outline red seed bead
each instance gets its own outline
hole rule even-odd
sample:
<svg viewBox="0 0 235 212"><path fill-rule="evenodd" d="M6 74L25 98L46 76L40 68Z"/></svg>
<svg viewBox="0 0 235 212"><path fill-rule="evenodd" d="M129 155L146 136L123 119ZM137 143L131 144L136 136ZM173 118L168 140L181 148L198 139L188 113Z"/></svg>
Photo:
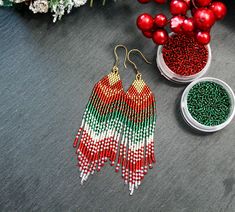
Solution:
<svg viewBox="0 0 235 212"><path fill-rule="evenodd" d="M166 30L162 29L159 29L153 33L153 38L152 38L154 42L155 43L159 45L161 45L165 44L168 39L168 34Z"/></svg>
<svg viewBox="0 0 235 212"><path fill-rule="evenodd" d="M171 36L163 47L162 51L164 60L167 66L174 72L179 75L184 76L188 76L193 75L200 72L205 66L207 64L208 58L208 51L206 47L198 42L197 43L196 37L182 34L175 34Z"/></svg>
<svg viewBox="0 0 235 212"><path fill-rule="evenodd" d="M187 32L192 32L194 29L194 23L192 18L187 18L189 19L185 19L182 24L182 28L184 32L189 33Z"/></svg>
<svg viewBox="0 0 235 212"><path fill-rule="evenodd" d="M78 143L79 137L78 135L77 135L74 140L73 147L76 148Z"/></svg>
<svg viewBox="0 0 235 212"><path fill-rule="evenodd" d="M160 13L161 14L157 14L154 19L154 22L156 26L161 28L165 26L166 26L167 22L167 18L164 14Z"/></svg>
<svg viewBox="0 0 235 212"><path fill-rule="evenodd" d="M150 2L152 0L138 0L138 2L142 3L140 4L145 4Z"/></svg>
<svg viewBox="0 0 235 212"><path fill-rule="evenodd" d="M210 33L208 32L197 32L196 34L196 38L199 43L205 45L207 45L210 41Z"/></svg>
<svg viewBox="0 0 235 212"><path fill-rule="evenodd" d="M193 17L194 19L195 26L199 29L203 31L207 31L212 27L215 22L215 16L213 12L212 11L212 10L205 8L200 8L198 9L197 9Z"/></svg>
<svg viewBox="0 0 235 212"><path fill-rule="evenodd" d="M172 0L170 3L170 11L172 15L186 15L188 8L188 6L186 2L182 0Z"/></svg>
<svg viewBox="0 0 235 212"><path fill-rule="evenodd" d="M225 4L224 4L221 2L213 2L210 7L209 9L211 9L215 16L217 20L220 20L224 18L227 12L227 8L226 8Z"/></svg>
<svg viewBox="0 0 235 212"><path fill-rule="evenodd" d="M148 31L152 29L154 24L154 23L153 19L151 15L147 13L144 13L140 15L137 19L137 25L140 30L144 31Z"/></svg>
<svg viewBox="0 0 235 212"><path fill-rule="evenodd" d="M153 34L151 31L142 31L143 35L148 38L152 38Z"/></svg>
<svg viewBox="0 0 235 212"><path fill-rule="evenodd" d="M115 169L115 172L119 172L119 167L118 165Z"/></svg>
<svg viewBox="0 0 235 212"><path fill-rule="evenodd" d="M171 18L170 23L170 27L173 32L177 33L181 33L183 31L182 26L183 23L185 19L183 16L173 16L175 17Z"/></svg>

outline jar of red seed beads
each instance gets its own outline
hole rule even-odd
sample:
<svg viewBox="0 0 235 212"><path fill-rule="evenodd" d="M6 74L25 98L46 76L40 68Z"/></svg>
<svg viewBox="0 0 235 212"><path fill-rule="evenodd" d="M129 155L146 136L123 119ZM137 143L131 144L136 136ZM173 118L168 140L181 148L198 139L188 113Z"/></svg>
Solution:
<svg viewBox="0 0 235 212"><path fill-rule="evenodd" d="M221 80L215 78L209 77L205 77L196 80L188 85L184 91L181 100L181 109L182 115L187 124L193 128L202 132L213 132L218 131L222 129L228 125L232 120L235 114L235 96L230 86Z"/></svg>
<svg viewBox="0 0 235 212"><path fill-rule="evenodd" d="M198 43L193 36L191 36L180 34L171 33L169 38L166 44L158 47L157 56L157 65L162 75L169 80L178 83L188 83L194 80L203 76L208 70L210 66L212 57L211 53L211 49L209 44L205 46Z"/></svg>

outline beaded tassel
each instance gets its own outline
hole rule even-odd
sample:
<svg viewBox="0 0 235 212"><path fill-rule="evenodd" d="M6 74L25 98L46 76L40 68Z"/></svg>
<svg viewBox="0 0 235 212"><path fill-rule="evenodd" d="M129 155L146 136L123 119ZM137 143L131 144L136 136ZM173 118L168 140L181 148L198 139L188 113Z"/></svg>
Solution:
<svg viewBox="0 0 235 212"><path fill-rule="evenodd" d="M124 117L124 126L123 135L120 146L119 155L116 167L116 172L118 172L121 166L122 170L122 176L126 184L129 184L130 195L132 195L135 189L137 189L143 179L145 174L147 174L148 168L152 168L152 164L156 162L154 155L154 143L153 139L156 120L156 106L155 99L153 94L149 88L141 78L137 78L129 89L125 96L125 110L123 113Z"/></svg>
<svg viewBox="0 0 235 212"><path fill-rule="evenodd" d="M122 110L122 100L124 97L124 93L120 77L117 71L113 71L108 75L106 76L95 85L85 111L83 117L82 123L75 138L73 146L78 148L76 152L78 155L78 165L80 170L81 184L86 181L89 175L94 173L95 170L99 171L109 157L112 166L115 160L122 127L122 123L119 111ZM79 139L80 141L78 146Z"/></svg>

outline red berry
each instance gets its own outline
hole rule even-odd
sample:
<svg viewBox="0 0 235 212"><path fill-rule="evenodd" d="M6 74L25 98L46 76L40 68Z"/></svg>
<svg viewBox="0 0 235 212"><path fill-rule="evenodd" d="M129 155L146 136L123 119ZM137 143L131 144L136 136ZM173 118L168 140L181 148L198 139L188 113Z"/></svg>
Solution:
<svg viewBox="0 0 235 212"><path fill-rule="evenodd" d="M147 31L151 30L154 24L154 22L152 16L146 13L142 14L137 18L137 25L139 29L143 31Z"/></svg>
<svg viewBox="0 0 235 212"><path fill-rule="evenodd" d="M194 1L196 5L196 6L201 7L206 7L210 5L208 4L210 4L212 0L194 0Z"/></svg>
<svg viewBox="0 0 235 212"><path fill-rule="evenodd" d="M193 17L194 19L195 26L199 29L205 31L209 30L213 25L215 22L215 17L213 12L212 11L212 10L205 8L200 8L198 9L197 9Z"/></svg>
<svg viewBox="0 0 235 212"><path fill-rule="evenodd" d="M191 4L191 0L184 0L184 1L187 5L189 10Z"/></svg>
<svg viewBox="0 0 235 212"><path fill-rule="evenodd" d="M173 32L177 33L181 33L183 31L182 26L183 23L185 19L183 16L173 16L175 17L171 18L170 23L170 27Z"/></svg>
<svg viewBox="0 0 235 212"><path fill-rule="evenodd" d="M162 29L159 29L153 33L153 38L152 38L154 42L155 43L159 45L161 45L165 44L168 39L168 34L166 30Z"/></svg>
<svg viewBox="0 0 235 212"><path fill-rule="evenodd" d="M138 0L140 3L145 4L150 2L152 0Z"/></svg>
<svg viewBox="0 0 235 212"><path fill-rule="evenodd" d="M209 43L210 41L210 33L208 32L197 32L196 34L196 38L199 43L205 45Z"/></svg>
<svg viewBox="0 0 235 212"><path fill-rule="evenodd" d="M148 38L152 38L153 34L151 31L142 31L143 35Z"/></svg>
<svg viewBox="0 0 235 212"><path fill-rule="evenodd" d="M188 11L188 6L186 2L182 0L172 0L170 3L170 11L172 15L186 15L187 9Z"/></svg>
<svg viewBox="0 0 235 212"><path fill-rule="evenodd" d="M166 0L153 0L157 3L162 4L166 3Z"/></svg>
<svg viewBox="0 0 235 212"><path fill-rule="evenodd" d="M159 13L161 14L156 15L154 21L154 22L156 26L162 28L160 27L164 27L167 23L167 17L163 14Z"/></svg>
<svg viewBox="0 0 235 212"><path fill-rule="evenodd" d="M220 20L224 18L227 12L227 8L226 8L225 4L224 4L221 2L213 2L210 7L210 8L214 14L217 20Z"/></svg>
<svg viewBox="0 0 235 212"><path fill-rule="evenodd" d="M185 19L182 24L182 28L184 32L192 32L194 29L194 23L192 18L187 18L189 19Z"/></svg>

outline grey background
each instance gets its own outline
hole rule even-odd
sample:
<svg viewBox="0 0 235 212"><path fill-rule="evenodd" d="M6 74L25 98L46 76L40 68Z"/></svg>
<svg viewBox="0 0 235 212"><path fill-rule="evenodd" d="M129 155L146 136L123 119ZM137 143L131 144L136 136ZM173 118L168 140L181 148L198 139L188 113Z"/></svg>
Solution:
<svg viewBox="0 0 235 212"><path fill-rule="evenodd" d="M226 211L230 212L235 211L235 126L234 120L228 127L219 132L207 135L201 135L192 131L183 122L179 112L179 99L185 86L177 86L164 79L159 73L155 64L151 66L143 63L139 57L134 59L139 65L144 78L155 94L157 101L158 117L156 130L157 158L157 165L148 173L140 189L131 198L120 176L109 166L104 167L102 171L91 177L85 185L81 186L72 142L77 129L80 125L84 109L94 83L109 72L114 62L113 47L119 43L125 44L130 48L140 48L154 63L157 47L151 42L144 38L136 28L135 21L137 15L143 12L150 12L154 14L166 9L166 7L150 4L143 6L132 0L125 0L117 3L109 2L104 8L97 2L93 8L87 6L76 9L54 25L50 15L34 15L27 11L11 9L0 9L0 192L0 211L153 211L172 212L185 211L189 212ZM211 44L213 55L212 65L207 75L223 79L235 90L235 5L230 1L229 8L229 13L225 20L216 24L212 31L212 40ZM133 70L129 68L120 72L126 89L135 77Z"/></svg>

